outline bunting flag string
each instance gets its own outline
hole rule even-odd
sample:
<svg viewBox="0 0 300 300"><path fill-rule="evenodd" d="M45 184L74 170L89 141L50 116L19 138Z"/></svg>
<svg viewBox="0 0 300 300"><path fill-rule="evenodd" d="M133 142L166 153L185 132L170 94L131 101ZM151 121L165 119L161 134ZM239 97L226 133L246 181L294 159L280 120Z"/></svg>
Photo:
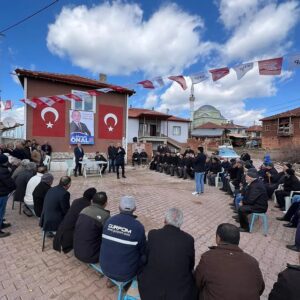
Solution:
<svg viewBox="0 0 300 300"><path fill-rule="evenodd" d="M74 91L70 94L62 95L54 95L46 97L34 97L30 99L21 99L23 103L35 108L39 105L53 106L56 103L62 103L65 101L82 101L82 98L87 94L94 96L98 96L104 93L115 92L124 92L124 87L116 86L112 86L109 88L104 88L82 91ZM259 75L281 75L283 62L284 57L277 57L277 58L255 61L233 66L232 68L235 72L238 80L242 79L246 74L254 68L254 63L258 63ZM165 79L175 82L180 85L183 90L187 90L187 83L185 77L182 75L177 75L175 76L165 76L167 77L157 76L151 79L147 79L140 81L134 84L141 86L146 89L152 89L164 87L166 84ZM194 74L188 75L193 85L198 84L207 80L211 77L212 81L215 82L230 74L230 67L225 67L221 68L211 69L206 72L202 71ZM285 56L289 68L292 69L300 68L300 53ZM11 109L9 105L10 102L7 102L7 109Z"/></svg>

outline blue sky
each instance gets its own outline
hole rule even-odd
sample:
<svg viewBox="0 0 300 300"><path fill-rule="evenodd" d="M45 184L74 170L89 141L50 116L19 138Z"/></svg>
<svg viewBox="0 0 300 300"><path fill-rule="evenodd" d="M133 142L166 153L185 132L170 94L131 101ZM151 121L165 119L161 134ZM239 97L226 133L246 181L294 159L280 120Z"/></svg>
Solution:
<svg viewBox="0 0 300 300"><path fill-rule="evenodd" d="M60 0L48 9L24 23L6 32L4 37L0 37L0 82L1 96L3 100L10 99L14 100L14 108L22 107L20 100L23 94L21 86L17 84L11 74L16 67L41 71L76 74L97 79L99 72L107 73L109 82L122 85L128 85L138 91L129 102L135 107L151 107L164 112L169 109L172 114L189 117L189 90L184 91L175 83L169 83L166 87L150 91L134 86L134 82L159 76L176 75L180 74L187 75L217 67L232 66L239 63L275 57L300 52L300 1L252 0L178 1L98 1ZM237 81L233 69L228 76L214 83L210 80L195 86L196 108L204 104L214 105L221 110L225 117L241 124L251 124L263 116L300 106L300 97L299 88L300 70L289 71L285 62L282 76L259 76L257 66L241 80ZM0 30L27 16L51 2L44 0L0 0ZM18 119L22 118L22 108L16 111Z"/></svg>

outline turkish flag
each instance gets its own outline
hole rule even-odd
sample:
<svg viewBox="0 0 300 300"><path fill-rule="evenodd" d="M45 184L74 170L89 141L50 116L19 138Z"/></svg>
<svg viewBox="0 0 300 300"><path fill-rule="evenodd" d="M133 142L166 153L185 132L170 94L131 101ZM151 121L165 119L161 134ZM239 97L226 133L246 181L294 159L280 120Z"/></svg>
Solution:
<svg viewBox="0 0 300 300"><path fill-rule="evenodd" d="M41 106L37 106L33 111L33 124L32 130L33 136L58 137L65 137L65 102L61 103L57 102L50 107L45 105Z"/></svg>
<svg viewBox="0 0 300 300"><path fill-rule="evenodd" d="M122 139L123 135L123 112L124 108L122 107L106 105L99 104L99 112L98 131L98 135L99 139L114 139L118 140Z"/></svg>

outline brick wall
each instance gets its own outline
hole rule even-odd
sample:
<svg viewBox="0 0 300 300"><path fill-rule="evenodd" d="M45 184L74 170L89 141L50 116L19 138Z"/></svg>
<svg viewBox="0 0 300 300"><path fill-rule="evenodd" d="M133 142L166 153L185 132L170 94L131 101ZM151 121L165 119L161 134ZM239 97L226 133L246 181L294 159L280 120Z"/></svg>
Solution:
<svg viewBox="0 0 300 300"><path fill-rule="evenodd" d="M135 149L141 147L139 148L144 149L148 156L148 160L151 159L153 152L152 143L128 143L127 148L127 154L128 162L131 162L132 160L132 155Z"/></svg>

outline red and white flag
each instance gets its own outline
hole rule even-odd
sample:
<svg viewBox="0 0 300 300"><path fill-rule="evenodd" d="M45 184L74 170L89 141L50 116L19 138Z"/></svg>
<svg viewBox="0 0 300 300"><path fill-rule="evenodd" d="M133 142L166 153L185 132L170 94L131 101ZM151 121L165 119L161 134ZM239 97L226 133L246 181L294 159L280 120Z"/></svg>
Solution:
<svg viewBox="0 0 300 300"><path fill-rule="evenodd" d="M11 100L10 100L6 100L4 110L7 110L12 109L12 105L13 107L12 102Z"/></svg>
<svg viewBox="0 0 300 300"><path fill-rule="evenodd" d="M187 88L186 81L184 77L185 76L180 75L178 76L169 76L168 78L173 81L177 82L182 88L184 90L188 89Z"/></svg>
<svg viewBox="0 0 300 300"><path fill-rule="evenodd" d="M228 67L223 67L225 68L222 68L210 70L209 71L212 75L213 82L214 81L216 81L224 77L230 73L230 71Z"/></svg>
<svg viewBox="0 0 300 300"><path fill-rule="evenodd" d="M65 102L61 103L56 103L50 107L51 106L37 106L37 108L33 110L32 131L33 136L57 137L65 137Z"/></svg>
<svg viewBox="0 0 300 300"><path fill-rule="evenodd" d="M78 101L82 101L81 97L78 96L74 94L69 94L65 95L65 96L71 99L80 102Z"/></svg>
<svg viewBox="0 0 300 300"><path fill-rule="evenodd" d="M259 70L259 74L262 75L279 75L281 74L283 58L281 56L280 58L276 58L272 59L258 61Z"/></svg>
<svg viewBox="0 0 300 300"><path fill-rule="evenodd" d="M247 63L236 66L233 69L235 70L237 77L238 81L239 80L248 72L252 69L253 69L253 65L254 65L252 61L251 63Z"/></svg>
<svg viewBox="0 0 300 300"><path fill-rule="evenodd" d="M48 106L52 106L57 102L48 97L35 97L31 99L33 100L31 101L33 101L39 104L44 104Z"/></svg>
<svg viewBox="0 0 300 300"><path fill-rule="evenodd" d="M26 104L27 104L33 108L36 108L37 107L37 103L34 102L29 99L21 99L20 101Z"/></svg>
<svg viewBox="0 0 300 300"><path fill-rule="evenodd" d="M153 89L155 88L152 82L153 81L147 80L143 80L145 81L141 81L136 84L139 84L143 86L143 87L149 89Z"/></svg>
<svg viewBox="0 0 300 300"><path fill-rule="evenodd" d="M99 104L98 133L98 134L99 139L111 139L118 140L122 139L123 135L123 117L124 107L115 106L107 105L103 105Z"/></svg>

